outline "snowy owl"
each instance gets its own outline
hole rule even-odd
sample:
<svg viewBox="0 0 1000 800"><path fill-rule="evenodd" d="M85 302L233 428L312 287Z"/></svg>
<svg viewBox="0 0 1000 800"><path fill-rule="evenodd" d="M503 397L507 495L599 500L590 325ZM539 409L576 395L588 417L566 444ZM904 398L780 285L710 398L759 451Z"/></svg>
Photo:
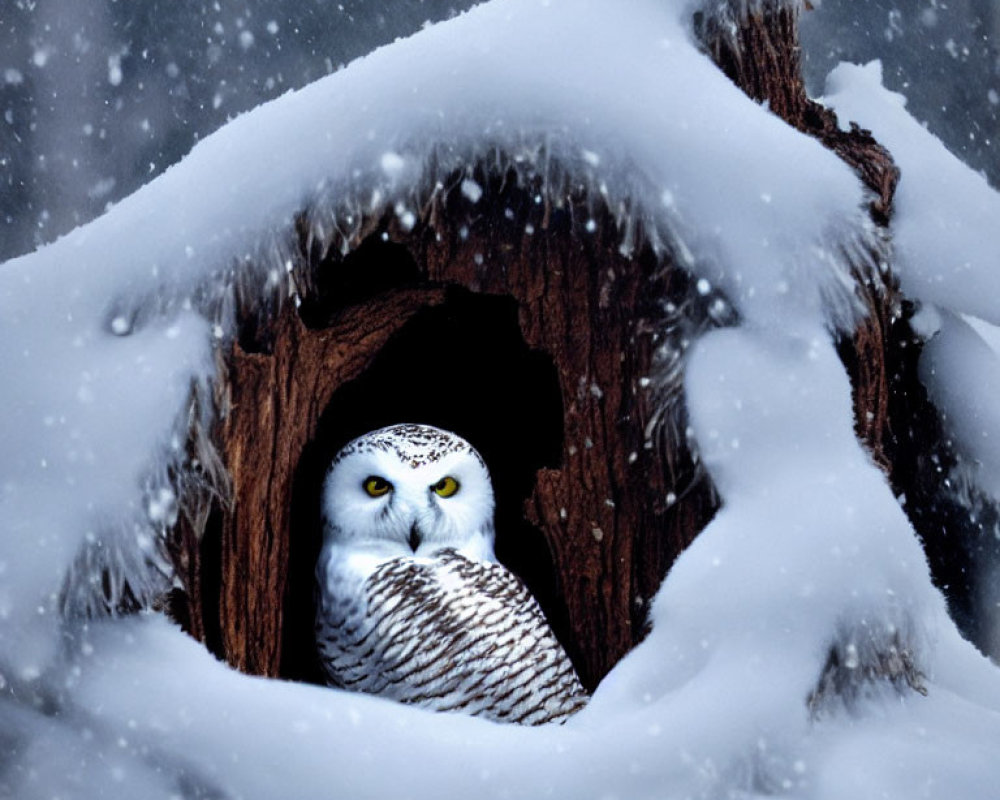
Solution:
<svg viewBox="0 0 1000 800"><path fill-rule="evenodd" d="M504 722L527 724L561 722L583 706L587 697L567 656L550 629L537 603L515 575L497 562L494 553L494 497L489 473L479 454L464 438L427 425L399 424L371 432L350 442L332 459L323 490L324 543L317 565L317 647L330 684L440 711L456 711Z"/></svg>

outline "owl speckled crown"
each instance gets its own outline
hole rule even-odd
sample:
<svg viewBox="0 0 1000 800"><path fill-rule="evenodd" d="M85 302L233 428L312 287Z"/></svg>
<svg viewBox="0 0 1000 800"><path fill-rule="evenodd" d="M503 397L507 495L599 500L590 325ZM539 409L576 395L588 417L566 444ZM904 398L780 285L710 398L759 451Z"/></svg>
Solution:
<svg viewBox="0 0 1000 800"><path fill-rule="evenodd" d="M353 440L343 447L332 460L331 467L346 457L355 453L379 451L396 454L399 459L414 469L433 463L452 453L467 452L475 456L485 469L485 463L480 455L469 442L455 434L429 425L409 423L388 426L368 433Z"/></svg>

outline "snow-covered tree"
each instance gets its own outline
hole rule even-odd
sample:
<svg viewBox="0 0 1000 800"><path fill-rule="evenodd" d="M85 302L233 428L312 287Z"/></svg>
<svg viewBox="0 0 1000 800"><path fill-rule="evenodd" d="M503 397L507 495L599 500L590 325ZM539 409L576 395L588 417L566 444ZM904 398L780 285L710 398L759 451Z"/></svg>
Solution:
<svg viewBox="0 0 1000 800"><path fill-rule="evenodd" d="M0 405L0 714L4 745L0 786L11 797L760 796L992 796L1000 718L1000 675L949 617L941 561L950 541L979 535L995 505L997 355L970 325L996 324L997 195L908 115L901 99L883 88L878 64L834 70L821 104L807 98L799 76L796 2L494 0L391 45L228 123L156 180L60 241L0 266ZM399 409L442 414L493 444L508 495L506 557L527 573L595 692L588 706L565 725L530 729L423 711L311 684L304 642L316 473L338 440ZM948 599L983 650L995 647L990 558L973 558L982 577ZM427 350L448 368L418 368Z"/></svg>

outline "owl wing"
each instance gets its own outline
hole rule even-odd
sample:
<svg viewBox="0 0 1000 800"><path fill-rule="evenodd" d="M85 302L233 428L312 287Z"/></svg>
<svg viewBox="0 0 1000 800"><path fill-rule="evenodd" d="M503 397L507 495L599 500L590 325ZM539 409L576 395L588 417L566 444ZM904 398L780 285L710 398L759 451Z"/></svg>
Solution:
<svg viewBox="0 0 1000 800"><path fill-rule="evenodd" d="M363 585L365 612L346 621L339 636L337 658L326 666L336 671L340 685L440 711L459 711L500 721L529 724L563 721L585 704L587 698L568 656L553 634L536 601L514 574L498 563L473 561L449 549L432 562L410 558L393 559L380 566Z"/></svg>

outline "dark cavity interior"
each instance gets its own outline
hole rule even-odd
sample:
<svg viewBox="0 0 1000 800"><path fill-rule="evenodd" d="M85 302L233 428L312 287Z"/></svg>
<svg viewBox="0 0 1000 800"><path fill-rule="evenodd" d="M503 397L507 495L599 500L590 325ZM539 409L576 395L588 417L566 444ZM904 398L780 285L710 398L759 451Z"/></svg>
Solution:
<svg viewBox="0 0 1000 800"><path fill-rule="evenodd" d="M542 605L558 636L566 642L566 613L559 596L552 556L541 532L525 521L523 507L530 495L537 469L558 466L561 458L563 409L555 366L547 354L529 349L520 334L517 303L510 297L479 295L454 287L443 305L420 311L375 357L365 373L336 392L321 418L318 433L302 455L294 487L289 595L287 599L282 671L286 677L322 682L312 645L314 566L322 541L320 508L323 479L333 455L352 438L383 426L401 422L424 423L451 430L469 440L481 454L491 471L496 498L497 556L524 580ZM355 297L369 294L359 285Z"/></svg>

